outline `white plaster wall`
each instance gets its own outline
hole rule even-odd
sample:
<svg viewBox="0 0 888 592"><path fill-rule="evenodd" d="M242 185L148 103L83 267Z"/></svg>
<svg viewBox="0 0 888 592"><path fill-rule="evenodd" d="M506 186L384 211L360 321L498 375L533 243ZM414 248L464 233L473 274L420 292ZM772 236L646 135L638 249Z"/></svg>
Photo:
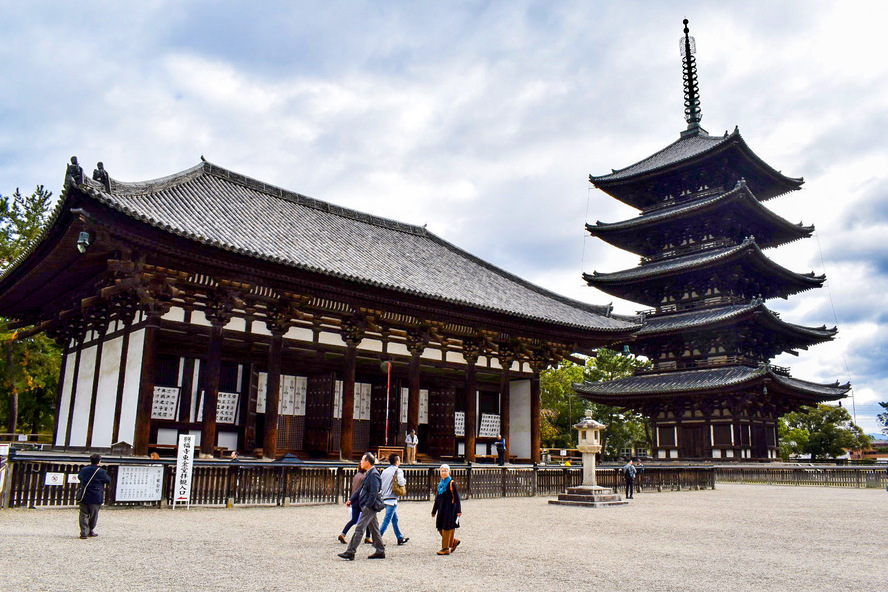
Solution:
<svg viewBox="0 0 888 592"><path fill-rule="evenodd" d="M332 345L336 346L345 347L346 345L342 338L338 333L328 332L321 332L319 335L319 343L328 345Z"/></svg>
<svg viewBox="0 0 888 592"><path fill-rule="evenodd" d="M425 348L422 354L421 353L421 358L425 358L431 360L442 361L442 351L437 349L429 348ZM389 344L389 351L391 351L392 345L396 344ZM402 346L405 350L406 350L406 347Z"/></svg>
<svg viewBox="0 0 888 592"><path fill-rule="evenodd" d="M379 340L369 339L365 339L358 345L358 349L363 350L377 352L382 352L383 348L383 343Z"/></svg>
<svg viewBox="0 0 888 592"><path fill-rule="evenodd" d="M291 327L285 335L285 339L292 339L301 341L312 342L314 338L313 331L309 329L302 327Z"/></svg>
<svg viewBox="0 0 888 592"><path fill-rule="evenodd" d="M510 381L509 405L510 409L510 424L509 428L510 444L509 454L524 458L531 458L530 384L530 379Z"/></svg>
<svg viewBox="0 0 888 592"><path fill-rule="evenodd" d="M405 344L399 343L389 343L387 348L387 352L393 355L401 355L408 356L411 354Z"/></svg>
<svg viewBox="0 0 888 592"><path fill-rule="evenodd" d="M119 375L119 369L123 337L118 337L105 343L102 352L102 359L100 365L95 417L93 425L91 445L97 447L110 447L112 443L114 415Z"/></svg>
<svg viewBox="0 0 888 592"><path fill-rule="evenodd" d="M191 316L191 323L196 325L205 326L210 326L211 324L207 319L203 311L199 310L193 310Z"/></svg>
<svg viewBox="0 0 888 592"><path fill-rule="evenodd" d="M56 434L55 441L55 446L64 446L67 433L67 425L68 415L72 392L74 372L76 359L76 353L72 351L70 354L66 355L63 361L65 369L64 381L62 387L60 405L58 411L58 430Z"/></svg>
<svg viewBox="0 0 888 592"><path fill-rule="evenodd" d="M501 369L502 367L500 363L498 358L494 357L490 358L490 368L495 369Z"/></svg>
<svg viewBox="0 0 888 592"><path fill-rule="evenodd" d="M247 331L246 330L246 320L241 317L232 317L228 323L223 327L227 330L243 332Z"/></svg>
<svg viewBox="0 0 888 592"><path fill-rule="evenodd" d="M95 373L96 345L82 349L81 353L78 377L74 402L73 418L69 443L72 446L85 446L89 420L93 384Z"/></svg>
<svg viewBox="0 0 888 592"><path fill-rule="evenodd" d="M270 336L271 334L266 325L265 321L252 321L251 331L252 333L258 335Z"/></svg>
<svg viewBox="0 0 888 592"><path fill-rule="evenodd" d="M454 363L463 364L465 363L465 359L461 353L457 352L448 351L446 355L446 362Z"/></svg>
<svg viewBox="0 0 888 592"><path fill-rule="evenodd" d="M171 321L184 322L185 314L185 310L180 307L171 307L169 311L160 318Z"/></svg>
<svg viewBox="0 0 888 592"><path fill-rule="evenodd" d="M135 427L144 347L145 329L140 329L130 334L127 355L125 376L121 409L118 440L132 444L134 443Z"/></svg>
<svg viewBox="0 0 888 592"><path fill-rule="evenodd" d="M475 454L478 455L486 455L487 453L487 448L486 444L476 442Z"/></svg>

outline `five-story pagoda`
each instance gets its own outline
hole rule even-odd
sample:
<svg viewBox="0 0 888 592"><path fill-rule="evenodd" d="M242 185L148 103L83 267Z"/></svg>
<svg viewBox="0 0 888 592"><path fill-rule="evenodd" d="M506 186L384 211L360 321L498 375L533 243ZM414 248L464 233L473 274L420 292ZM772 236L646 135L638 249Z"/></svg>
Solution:
<svg viewBox="0 0 888 592"><path fill-rule="evenodd" d="M822 285L826 277L796 273L770 260L762 251L811 236L814 227L791 223L771 211L761 203L801 187L803 179L787 177L768 165L749 148L738 131L711 137L702 127L693 42L685 20L684 36L681 40L687 128L676 142L636 164L590 180L596 188L641 211L639 216L621 222L586 224L589 234L641 257L640 266L613 273L583 274L588 284L614 296L643 304L653 309L639 314L643 327L632 342L619 343L652 360L653 369L616 381L575 385L578 394L593 401L638 410L651 419L653 457L663 459L692 459L765 460L778 458L777 421L781 415L804 405L843 398L851 385L813 383L792 378L788 370L768 364L773 357L833 339L837 329L804 327L786 322L764 304L769 298L787 297Z"/></svg>

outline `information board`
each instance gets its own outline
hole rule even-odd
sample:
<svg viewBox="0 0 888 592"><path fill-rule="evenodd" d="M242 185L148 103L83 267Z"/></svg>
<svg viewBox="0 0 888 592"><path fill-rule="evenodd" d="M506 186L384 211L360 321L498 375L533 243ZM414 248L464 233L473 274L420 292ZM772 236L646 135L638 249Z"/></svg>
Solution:
<svg viewBox="0 0 888 592"><path fill-rule="evenodd" d="M465 436L465 413L460 411L456 411L454 419L454 432L455 436Z"/></svg>
<svg viewBox="0 0 888 592"><path fill-rule="evenodd" d="M116 502L143 501L159 501L162 496L163 475L164 465L119 465L117 474L115 498Z"/></svg>
<svg viewBox="0 0 888 592"><path fill-rule="evenodd" d="M500 433L500 416L496 414L483 414L482 412L480 425L478 433L478 437L497 437Z"/></svg>
<svg viewBox="0 0 888 592"><path fill-rule="evenodd" d="M419 394L420 395L419 402L419 414L418 423L421 425L427 425L429 422L429 393L428 389L420 389Z"/></svg>
<svg viewBox="0 0 888 592"><path fill-rule="evenodd" d="M217 423L232 424L236 424L239 397L239 393L221 392L218 393L216 419Z"/></svg>
<svg viewBox="0 0 888 592"><path fill-rule="evenodd" d="M154 388L151 415L151 419L170 420L177 420L180 393L180 387L171 387L155 386Z"/></svg>
<svg viewBox="0 0 888 592"><path fill-rule="evenodd" d="M177 457L173 503L173 508L177 503L184 502L190 507L191 488L193 469L194 450L195 442L195 436L188 434L179 434Z"/></svg>
<svg viewBox="0 0 888 592"><path fill-rule="evenodd" d="M400 412L399 417L400 423L405 424L408 422L408 414L409 392L409 388L400 388Z"/></svg>

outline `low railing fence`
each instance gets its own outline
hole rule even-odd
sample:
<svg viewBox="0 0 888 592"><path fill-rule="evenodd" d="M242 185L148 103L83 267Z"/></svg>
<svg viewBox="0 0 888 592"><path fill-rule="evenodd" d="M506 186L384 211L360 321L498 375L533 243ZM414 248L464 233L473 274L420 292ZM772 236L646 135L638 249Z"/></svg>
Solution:
<svg viewBox="0 0 888 592"><path fill-rule="evenodd" d="M882 489L888 487L888 476L884 467L872 466L826 467L813 465L802 467L787 467L747 466L741 467L719 466L717 470L717 482L724 483L758 484L777 485L846 487L851 488L877 488Z"/></svg>
<svg viewBox="0 0 888 592"><path fill-rule="evenodd" d="M231 462L212 460L194 460L190 504L204 506L249 505L285 505L305 503L342 503L348 498L356 467L350 464L292 463L251 461ZM546 496L555 495L582 483L582 467L515 466L501 467L453 465L451 474L464 499ZM0 507L64 507L77 505L74 498L76 484L69 478L85 466L86 459L52 457L46 454L38 456L17 455L9 460L5 484L0 494ZM106 491L106 505L167 505L172 503L175 484L175 461L105 457L102 465L113 481ZM711 467L649 467L637 482L643 491L715 488L714 471ZM154 502L117 501L116 486L119 466L152 465L162 467L162 500ZM407 478L407 495L401 497L401 501L428 501L434 498L439 477L437 467L402 467ZM598 468L597 474L598 485L619 488L623 482L621 473L611 468Z"/></svg>

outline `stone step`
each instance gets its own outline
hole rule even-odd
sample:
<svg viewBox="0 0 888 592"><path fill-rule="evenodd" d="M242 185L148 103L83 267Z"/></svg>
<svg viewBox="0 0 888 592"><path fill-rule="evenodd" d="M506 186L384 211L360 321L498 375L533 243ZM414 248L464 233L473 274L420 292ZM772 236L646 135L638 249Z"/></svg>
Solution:
<svg viewBox="0 0 888 592"><path fill-rule="evenodd" d="M616 501L606 501L602 502L592 501L573 501L549 500L548 504L559 505L564 505L584 507L591 507L595 508L602 507L606 507L624 505L628 505L628 501L624 500Z"/></svg>
<svg viewBox="0 0 888 592"><path fill-rule="evenodd" d="M616 493L614 489L597 486L582 485L567 488L566 493L575 495L612 494Z"/></svg>
<svg viewBox="0 0 888 592"><path fill-rule="evenodd" d="M558 494L558 500L563 501L588 501L601 502L622 501L622 496L613 493L601 495L595 494L591 495L579 494Z"/></svg>

